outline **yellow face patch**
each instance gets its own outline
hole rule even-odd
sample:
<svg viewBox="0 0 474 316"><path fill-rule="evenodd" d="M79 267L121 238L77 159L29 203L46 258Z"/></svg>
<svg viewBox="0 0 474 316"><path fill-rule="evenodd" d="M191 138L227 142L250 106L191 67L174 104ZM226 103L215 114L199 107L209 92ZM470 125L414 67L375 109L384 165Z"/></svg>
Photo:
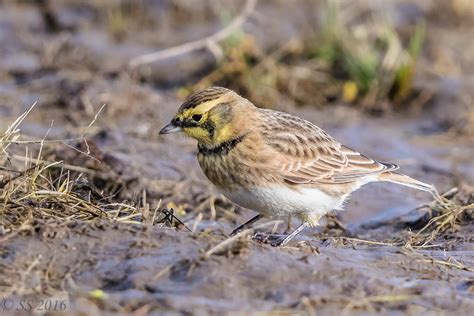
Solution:
<svg viewBox="0 0 474 316"><path fill-rule="evenodd" d="M211 138L208 131L202 128L203 127L196 126L198 127L192 127L184 128L183 131L186 135L195 139L199 141L207 144L211 143Z"/></svg>
<svg viewBox="0 0 474 316"><path fill-rule="evenodd" d="M218 130L218 131L213 139L213 142L217 144L224 142L230 139L234 136L232 129L231 129L229 124L227 124Z"/></svg>
<svg viewBox="0 0 474 316"><path fill-rule="evenodd" d="M204 121L205 117L210 110L220 103L218 98L198 105L197 107L187 109L177 115L178 118L182 120L186 120L187 119L192 118L192 116L197 114L199 115L203 115L202 121Z"/></svg>
<svg viewBox="0 0 474 316"><path fill-rule="evenodd" d="M200 104L196 107L187 109L180 113L175 116L182 121L190 121L197 124L194 126L183 127L183 131L186 135L195 139L200 142L208 144L212 144L213 140L209 130L205 126L209 124L208 120L210 119L214 120L216 118L209 118L209 111L221 102L217 99ZM192 118L197 115L201 116L200 120L197 122Z"/></svg>
<svg viewBox="0 0 474 316"><path fill-rule="evenodd" d="M182 126L184 134L197 140L201 143L208 145L215 145L223 142L233 137L233 132L229 122L229 110L228 106L218 106L226 102L221 97L207 102L202 103L194 107L186 109L176 115L176 117L179 121L183 122Z"/></svg>

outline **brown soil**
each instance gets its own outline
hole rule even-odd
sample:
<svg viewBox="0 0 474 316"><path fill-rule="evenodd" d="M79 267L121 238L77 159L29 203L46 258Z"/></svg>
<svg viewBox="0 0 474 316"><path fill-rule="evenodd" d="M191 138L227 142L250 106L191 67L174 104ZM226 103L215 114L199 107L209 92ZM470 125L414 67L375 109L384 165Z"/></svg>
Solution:
<svg viewBox="0 0 474 316"><path fill-rule="evenodd" d="M473 202L474 171L473 44L465 38L473 32L473 15L462 16L463 24L451 21L460 18L454 10L447 19L434 13L442 4L420 7L400 0L398 14L407 19L420 15L427 18L427 50L420 59L417 86L430 94L430 101L420 108L391 110L376 118L354 106L336 103L326 107L316 106L308 99L305 106L275 106L314 122L345 144L377 159L399 164L403 172L423 181L435 184L441 193L458 186L460 192L452 198L453 203L465 206L461 214L437 231L433 228L420 232L438 214L429 194L389 184L371 184L356 192L344 211L328 218L321 227L307 231L288 247L276 248L252 241L249 235L229 241L229 231L254 214L226 201L204 177L195 160L195 141L179 136L160 137L156 133L169 119L180 104L179 87L193 83L212 66L212 59L204 53L156 65L139 73L128 70L127 63L131 58L159 47L166 47L209 34L219 24L215 12L186 6L182 1L171 1L169 6L141 1L133 13L142 19L128 17L111 5L100 6L90 1L52 1L53 22L31 1L0 3L0 53L0 133L37 100L37 105L21 126L22 139L40 140L48 133L47 139L69 139L81 134L104 104L104 109L86 133L87 144L82 139L44 144L42 159L66 164L83 168L70 173L71 178L87 179L84 187L74 189L75 194L91 199L91 194L108 203L122 203L148 209L148 216L142 213L125 220L115 220L93 215L81 220L72 215L51 217L23 213L13 222L6 204L0 207L0 298L50 297L59 291L69 292L68 313L96 316L105 312L136 315L155 314L306 313L310 315L357 314L470 314L474 307L474 249ZM258 4L257 11L261 16L247 22L245 29L263 43L262 51L296 35L314 15L305 16L312 2L298 8L278 2ZM4 168L24 170L25 151L37 153L41 144L12 144L8 151L19 159L5 160ZM170 209L192 232L175 220L164 220L163 208ZM288 229L285 218L276 228L279 233ZM159 219L152 223L149 218L156 208ZM51 177L60 177L61 168L52 170ZM240 9L234 5L229 11L234 14ZM274 225L259 229L268 233ZM263 34L263 29L272 30L271 34Z"/></svg>

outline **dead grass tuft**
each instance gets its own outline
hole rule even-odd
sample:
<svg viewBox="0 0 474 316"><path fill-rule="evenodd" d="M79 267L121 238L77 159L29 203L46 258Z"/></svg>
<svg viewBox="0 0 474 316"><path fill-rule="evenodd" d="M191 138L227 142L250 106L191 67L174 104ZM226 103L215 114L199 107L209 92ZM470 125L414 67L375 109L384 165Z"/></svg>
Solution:
<svg viewBox="0 0 474 316"><path fill-rule="evenodd" d="M432 245L432 243L442 238L446 239L448 236L457 232L461 226L469 224L474 218L474 193L462 192L455 188L438 197L430 204L425 206L419 210L425 209L429 215L429 219L424 227L410 237L405 246L409 248L423 248Z"/></svg>
<svg viewBox="0 0 474 316"><path fill-rule="evenodd" d="M115 194L117 190L117 184L123 182L118 175L111 172L105 164L99 163L95 157L90 156L90 149L94 147L86 141L84 135L83 149L65 144L69 140L47 141L46 137L41 141L31 141L22 139L20 126L23 121L33 109L34 105L12 123L0 136L0 240L8 239L23 230L29 229L34 221L66 220L71 221L89 221L99 218L107 219L119 222L137 224L160 224L170 226L182 224L176 221L176 217L168 210L160 210L160 202L154 209L150 209L145 190L142 197L133 203L126 201L119 200ZM93 161L96 165L89 166L84 164L79 166L67 164L62 160L52 160L60 155L62 146L87 160ZM103 182L106 189L98 189L89 179L98 179ZM52 159L43 159L46 154ZM24 151L25 155L19 155L19 151ZM40 149L31 149L33 145Z"/></svg>

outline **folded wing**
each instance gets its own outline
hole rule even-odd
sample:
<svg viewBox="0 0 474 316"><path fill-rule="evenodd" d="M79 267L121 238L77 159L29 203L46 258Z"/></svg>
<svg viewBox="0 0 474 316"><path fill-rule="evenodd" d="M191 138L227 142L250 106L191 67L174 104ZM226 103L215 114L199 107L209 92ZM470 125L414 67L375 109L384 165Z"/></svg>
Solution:
<svg viewBox="0 0 474 316"><path fill-rule="evenodd" d="M266 130L273 131L264 136L268 151L274 152L275 157L280 157L273 162L286 182L297 184L316 183L331 183L336 184L353 182L365 177L379 174L383 172L397 170L398 166L394 164L378 162L337 142L321 129L313 124L304 120L285 113L280 113L276 119L281 122L277 125L284 128L276 129L275 126Z"/></svg>

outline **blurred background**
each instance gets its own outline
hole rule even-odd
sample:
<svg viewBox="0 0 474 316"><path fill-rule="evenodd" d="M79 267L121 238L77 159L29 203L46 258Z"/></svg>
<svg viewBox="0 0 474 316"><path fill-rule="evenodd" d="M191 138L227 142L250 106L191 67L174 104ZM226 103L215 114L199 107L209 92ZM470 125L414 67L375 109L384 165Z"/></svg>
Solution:
<svg viewBox="0 0 474 316"><path fill-rule="evenodd" d="M204 177L195 160L196 143L177 134L162 138L157 133L191 92L214 84L233 89L259 106L289 112L314 122L342 142L376 159L399 164L403 172L423 181L435 184L441 192L457 187L464 192L474 191L474 0L395 0L391 1L279 0L0 0L0 131L1 135L0 174L4 182L16 170L28 170L33 162L45 164L59 162L68 172L68 191L103 209L120 202L134 207L121 206L114 216L125 222L140 223L147 219L142 209L173 208L176 215L196 232L223 234L253 214L226 201ZM366 186L356 193L345 211L327 222L354 234L381 228L382 240L398 233L382 225L396 221L430 199L426 194L388 184ZM63 189L64 170L54 166L48 177L38 178L46 188ZM6 229L21 227L22 216L2 217ZM29 112L15 133L9 128L25 111ZM424 217L422 213L405 220L412 224ZM63 216L43 213L38 218L55 218ZM29 197L30 185L22 188ZM81 219L94 216L81 212ZM66 208L71 216L77 216L71 208Z"/></svg>

